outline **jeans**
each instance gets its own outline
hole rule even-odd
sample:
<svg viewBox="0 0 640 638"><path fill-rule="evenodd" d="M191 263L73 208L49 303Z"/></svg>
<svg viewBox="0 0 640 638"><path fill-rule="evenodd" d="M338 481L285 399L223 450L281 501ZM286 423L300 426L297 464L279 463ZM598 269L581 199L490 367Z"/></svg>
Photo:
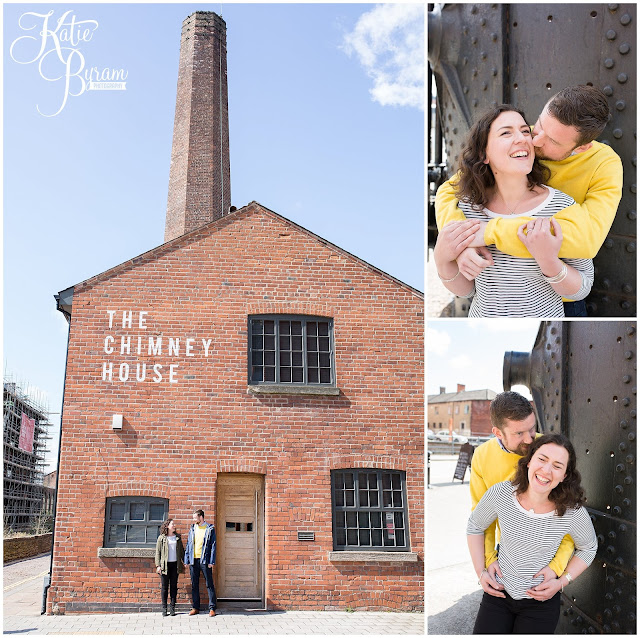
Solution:
<svg viewBox="0 0 640 638"><path fill-rule="evenodd" d="M170 593L171 604L175 606L177 597L177 584L178 580L177 561L167 563L167 574L161 574L161 579L162 583L161 588L161 599L163 608L167 608L167 603L168 593Z"/></svg>
<svg viewBox="0 0 640 638"><path fill-rule="evenodd" d="M203 573L208 593L209 601L209 610L215 610L217 605L216 595L214 586L212 570L205 564L201 564L200 559L194 557L194 564L190 566L190 571L192 590L192 598L193 608L200 611L200 594L199 585L201 572Z"/></svg>
<svg viewBox="0 0 640 638"><path fill-rule="evenodd" d="M559 619L560 609L560 591L547 601L538 601L528 598L517 600L512 598L504 591L506 598L500 598L489 595L485 592L483 596L473 632L475 634L528 634L532 635L545 634L553 634Z"/></svg>
<svg viewBox="0 0 640 638"><path fill-rule="evenodd" d="M584 299L583 300L571 302L563 302L564 310L565 317L587 317L586 303Z"/></svg>

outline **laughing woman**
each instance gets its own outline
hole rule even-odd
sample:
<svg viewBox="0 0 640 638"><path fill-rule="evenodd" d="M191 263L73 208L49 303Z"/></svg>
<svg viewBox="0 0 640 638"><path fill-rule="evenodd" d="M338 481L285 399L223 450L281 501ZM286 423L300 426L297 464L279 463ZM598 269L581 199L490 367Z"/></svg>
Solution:
<svg viewBox="0 0 640 638"><path fill-rule="evenodd" d="M473 564L479 578L486 569L484 562L484 532L497 518L501 531L497 578L504 587L504 593L494 596L484 593L473 634L553 634L559 618L560 606L560 591L586 569L594 559L597 548L597 539L590 517L582 504L586 499L580 483L581 477L577 470L574 448L567 438L559 434L544 434L532 443L526 456L519 460L514 481L498 483L488 490L470 516L467 528L467 538ZM552 582L557 592L548 600L536 600L541 597L534 588L542 582L542 577L534 577L554 556L565 534L571 535L575 544L575 552L562 575Z"/></svg>
<svg viewBox="0 0 640 638"><path fill-rule="evenodd" d="M564 317L563 297L574 301L586 298L593 283L593 266L590 259L559 259L558 254L562 241L561 227L552 215L575 203L571 197L544 184L551 173L535 159L531 133L521 111L510 105L500 105L489 110L473 125L461 156L459 178L455 186L459 206L469 221L450 223L440 231L434 252L434 258L440 279L449 290L459 296L472 298L469 317ZM485 268L469 281L469 273L461 273L456 260L464 249L475 244L475 238L483 235L482 222L505 216L534 218L529 221L524 220L517 235L534 258L519 258L503 253L493 246L488 247L491 265Z"/></svg>

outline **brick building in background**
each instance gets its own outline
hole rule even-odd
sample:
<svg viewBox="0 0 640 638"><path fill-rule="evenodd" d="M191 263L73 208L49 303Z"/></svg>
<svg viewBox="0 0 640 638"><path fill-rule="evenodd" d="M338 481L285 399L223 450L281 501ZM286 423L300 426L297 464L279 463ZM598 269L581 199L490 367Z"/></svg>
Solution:
<svg viewBox="0 0 640 638"><path fill-rule="evenodd" d="M218 558L214 574L220 605L275 609L373 609L418 610L423 608L424 538L423 296L419 292L254 201L238 210L228 210L228 131L226 85L221 76L225 22L214 14L197 12L184 21L165 244L61 292L56 300L70 322L62 427L57 514L52 571L47 606L48 612L127 611L160 608L160 594L152 557L161 519L174 517L180 533L186 534L194 508L201 508L218 533ZM179 579L178 607L189 607L189 571ZM193 133L197 125L213 132L211 139Z"/></svg>
<svg viewBox="0 0 640 638"><path fill-rule="evenodd" d="M434 432L441 430L448 430L451 422L453 431L466 437L491 435L490 406L492 399L496 396L496 392L488 389L467 391L464 385L458 383L456 392L447 393L444 387L440 387L440 394L428 395L428 406L427 427Z"/></svg>

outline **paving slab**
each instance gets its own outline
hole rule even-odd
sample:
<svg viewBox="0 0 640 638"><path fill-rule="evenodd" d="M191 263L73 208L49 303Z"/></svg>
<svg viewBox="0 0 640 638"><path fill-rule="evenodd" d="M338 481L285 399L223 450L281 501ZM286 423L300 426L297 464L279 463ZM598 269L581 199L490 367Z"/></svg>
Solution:
<svg viewBox="0 0 640 638"><path fill-rule="evenodd" d="M367 612L328 611L244 612L219 610L214 619L205 614L190 617L187 612L180 612L174 617L163 617L158 613L116 614L78 614L59 616L41 615L44 576L49 570L50 555L5 566L3 570L3 634L36 635L246 635L422 635L425 630L424 613Z"/></svg>

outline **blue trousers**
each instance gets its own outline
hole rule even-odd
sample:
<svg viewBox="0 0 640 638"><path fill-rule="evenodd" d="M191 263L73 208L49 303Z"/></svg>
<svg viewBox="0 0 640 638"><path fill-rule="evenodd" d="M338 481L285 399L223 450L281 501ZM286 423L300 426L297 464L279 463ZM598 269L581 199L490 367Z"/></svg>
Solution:
<svg viewBox="0 0 640 638"><path fill-rule="evenodd" d="M200 573L203 572L208 593L209 601L209 610L215 610L217 605L215 589L213 579L212 569L205 564L201 564L200 559L194 557L194 564L189 566L191 579L193 608L200 611L200 591L199 587L200 579Z"/></svg>
<svg viewBox="0 0 640 638"><path fill-rule="evenodd" d="M570 302L563 302L565 317L588 317L587 312L585 299L580 301Z"/></svg>

